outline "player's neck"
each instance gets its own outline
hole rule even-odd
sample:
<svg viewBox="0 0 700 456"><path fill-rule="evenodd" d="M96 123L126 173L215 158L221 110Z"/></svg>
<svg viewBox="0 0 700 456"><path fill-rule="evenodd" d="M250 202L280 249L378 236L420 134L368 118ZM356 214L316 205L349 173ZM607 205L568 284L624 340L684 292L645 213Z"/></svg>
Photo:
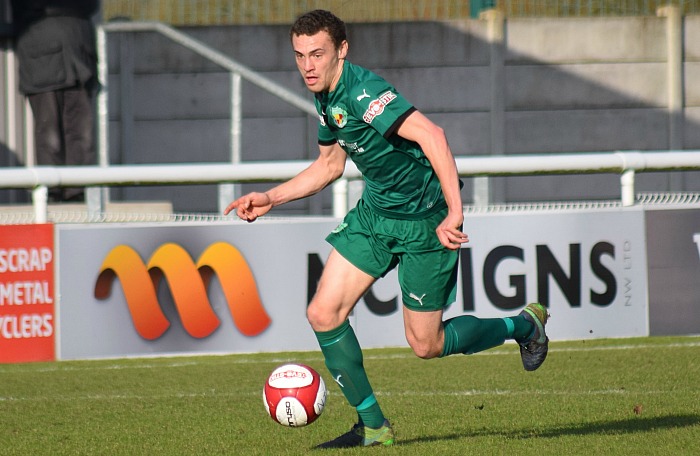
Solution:
<svg viewBox="0 0 700 456"><path fill-rule="evenodd" d="M336 74L331 82L330 86L328 91L331 92L335 90L340 80L343 70L345 61L344 57L343 59L339 59L338 66L336 73Z"/></svg>

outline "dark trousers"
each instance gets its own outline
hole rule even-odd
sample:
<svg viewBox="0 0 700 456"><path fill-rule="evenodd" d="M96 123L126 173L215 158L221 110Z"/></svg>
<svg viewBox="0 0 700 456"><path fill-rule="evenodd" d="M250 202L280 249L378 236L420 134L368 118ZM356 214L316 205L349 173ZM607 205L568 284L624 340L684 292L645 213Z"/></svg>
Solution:
<svg viewBox="0 0 700 456"><path fill-rule="evenodd" d="M35 122L35 145L37 165L60 166L78 166L95 164L94 115L94 91L89 88L80 86L49 92L28 95ZM83 188L50 189L50 199L54 201L79 201L84 199Z"/></svg>

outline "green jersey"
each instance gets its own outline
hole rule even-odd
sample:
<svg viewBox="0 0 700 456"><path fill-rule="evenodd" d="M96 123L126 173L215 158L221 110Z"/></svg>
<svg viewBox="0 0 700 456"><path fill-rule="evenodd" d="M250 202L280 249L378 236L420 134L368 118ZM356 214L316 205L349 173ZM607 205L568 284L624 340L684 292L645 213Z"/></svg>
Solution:
<svg viewBox="0 0 700 456"><path fill-rule="evenodd" d="M364 178L365 188L362 198L374 210L382 216L399 219L423 219L446 206L440 183L429 161L417 143L402 138L396 134L396 129L416 109L381 77L364 68L345 61L340 79L334 91L316 94L315 104L320 118L318 141L320 145L331 145L337 142L354 162Z"/></svg>

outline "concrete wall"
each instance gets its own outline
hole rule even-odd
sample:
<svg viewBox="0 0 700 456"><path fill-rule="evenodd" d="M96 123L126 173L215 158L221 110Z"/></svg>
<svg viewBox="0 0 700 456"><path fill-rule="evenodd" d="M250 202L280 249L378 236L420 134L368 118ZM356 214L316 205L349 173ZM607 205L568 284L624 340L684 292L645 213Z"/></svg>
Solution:
<svg viewBox="0 0 700 456"><path fill-rule="evenodd" d="M495 14L488 19L444 22L349 24L350 60L369 68L388 79L421 110L445 128L455 155L511 154L637 150L700 149L700 16L686 16L674 30L668 17L539 19L515 19L504 21ZM109 33L110 163L154 163L227 161L230 156L230 80L227 72L154 33ZM316 157L316 120L248 83L243 82L243 160L308 159ZM311 99L295 68L288 37L288 25L184 28L186 33ZM619 198L619 183L617 175L491 178L489 198L493 201L524 201ZM216 211L216 189L212 186L114 189L112 199L172 199L177 211ZM637 178L637 191L700 191L698 172L640 174ZM331 197L327 190L320 195L279 209L277 213L330 214ZM469 204L475 197L471 178L466 181L463 198ZM674 49L683 49L674 73ZM269 186L246 184L244 190ZM672 30L680 31L674 44Z"/></svg>

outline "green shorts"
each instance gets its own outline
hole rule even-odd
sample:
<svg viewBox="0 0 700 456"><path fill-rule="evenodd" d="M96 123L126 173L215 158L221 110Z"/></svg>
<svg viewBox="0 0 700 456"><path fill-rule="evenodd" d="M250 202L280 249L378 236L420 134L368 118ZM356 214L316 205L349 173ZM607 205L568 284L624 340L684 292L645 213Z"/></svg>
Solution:
<svg viewBox="0 0 700 456"><path fill-rule="evenodd" d="M440 243L435 230L448 213L446 208L422 220L405 220L388 218L378 215L360 199L357 206L348 213L341 224L325 238L341 255L361 270L376 278L382 277L398 265L398 277L403 303L407 308L417 311L434 311L443 309L455 302L459 251L446 248Z"/></svg>

